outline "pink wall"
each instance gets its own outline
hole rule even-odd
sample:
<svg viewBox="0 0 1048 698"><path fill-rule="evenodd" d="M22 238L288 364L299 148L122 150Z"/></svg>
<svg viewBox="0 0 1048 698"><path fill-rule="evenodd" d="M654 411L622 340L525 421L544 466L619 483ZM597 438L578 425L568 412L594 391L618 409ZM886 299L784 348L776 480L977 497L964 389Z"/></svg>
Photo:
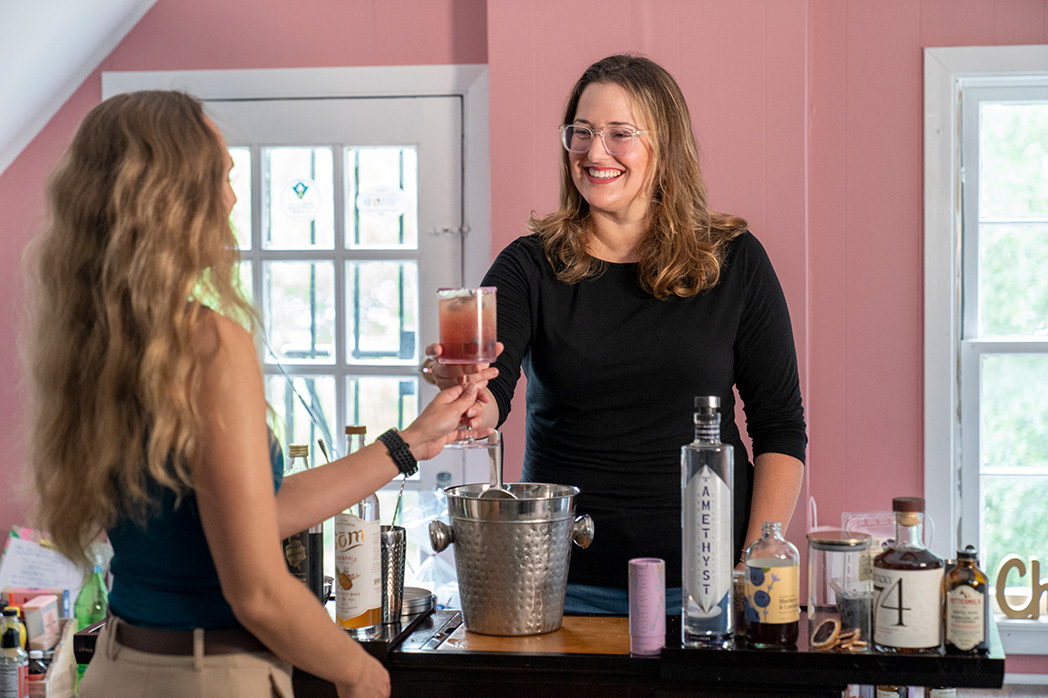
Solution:
<svg viewBox="0 0 1048 698"><path fill-rule="evenodd" d="M238 1L160 0L104 63L105 70L146 70L488 62L490 68L493 247L496 251L522 233L529 212L547 212L556 204L558 146L555 132L566 93L583 68L604 55L628 50L647 54L667 67L680 82L691 104L713 207L745 216L772 256L791 306L809 423L809 490L818 500L820 523L837 523L842 511L886 508L892 496L922 492L922 49L928 46L1048 43L1048 0L770 0L381 0L341 3L308 0L294 5ZM5 346L13 347L21 296L17 257L40 219L42 182L82 114L99 99L97 71L0 179L0 308ZM0 364L0 390L10 408L0 413L0 481L10 481L22 463L20 373L12 350ZM517 409L507 433L508 463L520 463L522 409ZM24 507L5 502L0 513L0 530L23 519ZM800 508L788 537L801 542L807 519ZM1048 672L1047 663L1035 658L1009 670Z"/></svg>

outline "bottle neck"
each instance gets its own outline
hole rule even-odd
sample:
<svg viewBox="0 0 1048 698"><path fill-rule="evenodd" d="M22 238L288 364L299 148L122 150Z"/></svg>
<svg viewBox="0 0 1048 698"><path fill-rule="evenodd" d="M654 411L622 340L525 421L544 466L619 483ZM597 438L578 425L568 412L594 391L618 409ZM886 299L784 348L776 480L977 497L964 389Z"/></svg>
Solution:
<svg viewBox="0 0 1048 698"><path fill-rule="evenodd" d="M708 444L716 444L720 443L720 422L719 415L715 413L709 414L698 412L694 414L695 430L695 441Z"/></svg>
<svg viewBox="0 0 1048 698"><path fill-rule="evenodd" d="M923 513L911 512L895 512L895 534L897 547L916 548L924 548L923 537Z"/></svg>
<svg viewBox="0 0 1048 698"><path fill-rule="evenodd" d="M762 536L767 537L782 538L782 527L781 522L775 521L769 521L767 522L763 522L762 527Z"/></svg>

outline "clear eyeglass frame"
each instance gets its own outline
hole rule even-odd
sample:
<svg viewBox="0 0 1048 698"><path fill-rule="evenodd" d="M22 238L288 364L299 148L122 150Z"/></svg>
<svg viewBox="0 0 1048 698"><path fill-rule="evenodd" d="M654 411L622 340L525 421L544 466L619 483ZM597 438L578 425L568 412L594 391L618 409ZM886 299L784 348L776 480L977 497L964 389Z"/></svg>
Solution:
<svg viewBox="0 0 1048 698"><path fill-rule="evenodd" d="M632 152L638 135L650 133L651 131L619 126L598 130L586 126L575 124L565 124L558 127L561 135L561 142L564 148L570 152L577 153L588 152L592 146L593 137L599 135L606 151L609 155L624 156ZM585 139L585 146L572 147L572 142L578 137ZM608 132L613 136L610 145L607 137Z"/></svg>

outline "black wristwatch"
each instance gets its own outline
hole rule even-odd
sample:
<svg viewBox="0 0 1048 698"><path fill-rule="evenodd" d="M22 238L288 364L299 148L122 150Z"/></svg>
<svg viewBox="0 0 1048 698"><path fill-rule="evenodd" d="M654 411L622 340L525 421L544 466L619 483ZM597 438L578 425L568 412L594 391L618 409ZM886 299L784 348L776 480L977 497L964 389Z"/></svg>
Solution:
<svg viewBox="0 0 1048 698"><path fill-rule="evenodd" d="M406 477L414 475L418 469L418 465L408 445L402 438L396 428L391 428L377 437L377 440L382 442L387 447L389 454L400 472Z"/></svg>

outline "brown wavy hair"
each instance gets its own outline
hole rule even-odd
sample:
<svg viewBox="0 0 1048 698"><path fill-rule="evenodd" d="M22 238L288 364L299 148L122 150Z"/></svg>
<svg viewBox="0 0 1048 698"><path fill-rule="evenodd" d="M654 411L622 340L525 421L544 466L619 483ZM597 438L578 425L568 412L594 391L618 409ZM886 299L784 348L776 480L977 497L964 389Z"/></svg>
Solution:
<svg viewBox="0 0 1048 698"><path fill-rule="evenodd" d="M573 123L581 94L592 83L614 83L625 90L650 132L639 137L651 139L652 163L649 185L649 231L641 243L638 276L642 287L660 300L671 296L690 297L717 283L726 243L747 229L747 222L740 217L709 211L689 110L679 86L666 70L647 58L634 55L612 55L593 64L579 78L568 98L562 123ZM562 151L559 209L542 219L532 215L528 228L539 234L547 257L562 282L573 283L602 272L605 263L587 253L587 242L592 230L589 207L572 180L568 151Z"/></svg>
<svg viewBox="0 0 1048 698"><path fill-rule="evenodd" d="M151 480L184 496L193 486L189 465L197 450L202 423L197 400L201 386L199 359L192 338L211 307L236 319L255 332L258 316L244 299L235 270L240 257L222 196L225 171L221 141L208 123L200 101L181 92L151 91L119 95L100 103L84 118L67 153L48 183L49 226L28 246L25 259L32 297L31 327L25 352L33 393L29 459L37 495L37 520L60 551L79 564L88 564L84 549L103 531L125 516L142 522L154 506L149 494Z"/></svg>

